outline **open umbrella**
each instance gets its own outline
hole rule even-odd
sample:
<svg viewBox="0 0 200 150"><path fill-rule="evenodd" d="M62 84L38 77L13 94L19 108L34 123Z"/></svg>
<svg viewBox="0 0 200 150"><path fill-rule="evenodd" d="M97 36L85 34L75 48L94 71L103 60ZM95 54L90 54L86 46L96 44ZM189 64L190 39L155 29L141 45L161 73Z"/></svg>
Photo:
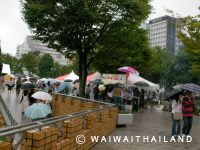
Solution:
<svg viewBox="0 0 200 150"><path fill-rule="evenodd" d="M51 113L51 107L45 104L41 103L34 103L34 104L28 107L26 111L25 116L32 118L30 119L44 118L46 118L44 117Z"/></svg>
<svg viewBox="0 0 200 150"><path fill-rule="evenodd" d="M37 91L39 92L35 92L31 97L36 98L34 99L47 100L52 100L53 99L51 95L49 93L41 91Z"/></svg>
<svg viewBox="0 0 200 150"><path fill-rule="evenodd" d="M183 92L183 91L180 87L179 89L175 89L170 92L166 97L165 100L173 99L177 96Z"/></svg>
<svg viewBox="0 0 200 150"><path fill-rule="evenodd" d="M194 92L200 92L200 86L192 83L186 83L188 84L183 84L181 87L181 89L188 90Z"/></svg>
<svg viewBox="0 0 200 150"><path fill-rule="evenodd" d="M124 86L124 84L118 82L114 84L117 86L117 85L120 86Z"/></svg>
<svg viewBox="0 0 200 150"><path fill-rule="evenodd" d="M10 78L14 79L13 78L13 77L9 75L5 75L4 78L4 80L9 81L10 81Z"/></svg>
<svg viewBox="0 0 200 150"><path fill-rule="evenodd" d="M15 77L24 78L25 76L21 74L14 74Z"/></svg>
<svg viewBox="0 0 200 150"><path fill-rule="evenodd" d="M48 83L50 81L51 84L58 82L56 80L52 78L49 78L45 80L45 83Z"/></svg>
<svg viewBox="0 0 200 150"><path fill-rule="evenodd" d="M140 81L136 82L133 84L139 87L149 87L151 86L147 83L143 81Z"/></svg>
<svg viewBox="0 0 200 150"><path fill-rule="evenodd" d="M36 88L37 87L33 84L31 83L27 83L25 84L21 84L20 89L28 90Z"/></svg>
<svg viewBox="0 0 200 150"><path fill-rule="evenodd" d="M70 83L66 82L62 82L58 88L58 92L57 90L58 93L62 91L67 87L69 90L70 92L72 87Z"/></svg>
<svg viewBox="0 0 200 150"><path fill-rule="evenodd" d="M101 81L96 81L92 84L95 85L103 85L105 84Z"/></svg>
<svg viewBox="0 0 200 150"><path fill-rule="evenodd" d="M104 85L104 87L116 87L116 85L114 84L108 84Z"/></svg>
<svg viewBox="0 0 200 150"><path fill-rule="evenodd" d="M139 72L133 68L131 67L126 66L124 67L119 68L116 70L129 73L137 75L139 75Z"/></svg>
<svg viewBox="0 0 200 150"><path fill-rule="evenodd" d="M21 83L24 84L30 83L33 84L29 81L26 81Z"/></svg>

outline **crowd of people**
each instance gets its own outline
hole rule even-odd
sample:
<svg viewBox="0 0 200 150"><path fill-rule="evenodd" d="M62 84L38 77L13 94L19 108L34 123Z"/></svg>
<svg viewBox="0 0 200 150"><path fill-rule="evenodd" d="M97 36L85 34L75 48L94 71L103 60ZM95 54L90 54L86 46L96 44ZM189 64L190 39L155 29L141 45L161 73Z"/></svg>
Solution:
<svg viewBox="0 0 200 150"><path fill-rule="evenodd" d="M104 90L100 90L98 85L92 87L90 86L92 85L88 84L85 89L85 97L99 101L107 102L116 104L119 109L119 107L120 104L126 104L131 105L132 103L132 112L138 112L138 108L142 108L140 112L144 112L144 91L142 88L141 92L136 88L133 89L129 88L129 89L122 86L119 86L117 83L115 87L113 86L106 86Z"/></svg>
<svg viewBox="0 0 200 150"><path fill-rule="evenodd" d="M106 86L103 91L99 89L99 85L96 86L88 84L85 89L85 98L92 99L99 101L114 103L116 104L118 108L121 103L124 104L132 105L132 112L138 112L138 108L140 108L140 112L144 112L144 88L139 91L137 87L133 89L122 87L116 84L116 87L110 86ZM186 96L183 94L176 95L175 99L172 102L172 115L171 115L173 123L172 130L172 137L180 137L182 121L183 121L182 136L186 136L189 135L192 127L194 111L194 105L196 105L192 96L192 91L186 91ZM43 102L30 96L35 93L33 88L29 90L23 90L22 98L21 99L20 104L22 104L22 114L24 114L27 108L35 103L39 103ZM11 93L12 89L16 87L16 95L19 95L20 91L20 87L22 83L28 81L25 79L19 79L14 80L11 77L10 80L6 81L2 77L0 78L1 84L1 89L5 90L6 85L8 89L8 93ZM60 82L53 83L52 85L50 81L46 83L42 80L38 82L31 81L35 86L40 89L45 90L52 94L52 92L57 92L59 85L60 87ZM75 85L69 93L68 88L64 89L63 92L72 96L79 96L79 90ZM52 107L51 103L48 103ZM47 117L51 117L48 114ZM180 118L176 116L180 115Z"/></svg>

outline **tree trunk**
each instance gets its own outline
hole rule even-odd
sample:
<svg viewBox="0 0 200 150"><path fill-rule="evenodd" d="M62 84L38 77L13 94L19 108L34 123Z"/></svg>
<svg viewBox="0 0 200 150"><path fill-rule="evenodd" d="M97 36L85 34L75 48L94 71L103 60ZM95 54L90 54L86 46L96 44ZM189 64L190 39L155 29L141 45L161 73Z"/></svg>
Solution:
<svg viewBox="0 0 200 150"><path fill-rule="evenodd" d="M83 94L83 84L84 86L83 79L83 75L82 71L83 69L82 65L83 61L83 53L81 52L79 52L79 81L80 85L79 90L79 97L83 97L82 92Z"/></svg>
<svg viewBox="0 0 200 150"><path fill-rule="evenodd" d="M83 91L82 92L84 93L82 93L84 97L85 93L85 88L87 76L88 75L87 68L87 54L85 51L84 55L83 66L84 75L83 76Z"/></svg>

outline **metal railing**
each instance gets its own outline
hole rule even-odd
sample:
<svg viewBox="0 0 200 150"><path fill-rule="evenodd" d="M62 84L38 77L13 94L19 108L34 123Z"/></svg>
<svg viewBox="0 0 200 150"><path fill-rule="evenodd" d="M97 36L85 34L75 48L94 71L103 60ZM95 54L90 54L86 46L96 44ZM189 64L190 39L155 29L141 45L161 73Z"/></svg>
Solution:
<svg viewBox="0 0 200 150"><path fill-rule="evenodd" d="M0 96L0 106L1 112L3 116L5 121L6 121L8 127L9 126L10 126L18 124L13 117L11 113L5 103L4 100L3 101L1 94Z"/></svg>
<svg viewBox="0 0 200 150"><path fill-rule="evenodd" d="M67 120L72 120L72 119L80 117L83 121L84 125L84 129L88 128L85 122L86 115L92 113L100 113L101 110L105 110L115 106L115 104L108 103L99 101L92 100L84 98L79 97L75 97L63 94L57 93L53 93L56 95L58 95L70 98L73 100L73 104L75 104L75 100L79 100L84 101L84 105L86 102L97 103L97 107L92 109L82 111L64 115L55 117L52 117L47 119L39 120L39 122L33 122L25 124L19 125L10 126L6 127L0 129L0 139L7 137L8 140L11 144L13 150L17 150L18 149L20 144L23 142L24 145L26 150L28 150L28 147L25 141L25 137L26 131L34 128L38 128L40 131L42 127L47 125L55 127L58 127L57 134L58 136L58 132L62 131L62 138L64 141L64 131L62 128L64 125L64 121ZM14 139L16 140L15 136L18 136L16 144L13 143ZM102 105L102 107L99 107L99 105ZM100 123L100 118L98 118L99 120ZM62 122L61 124L60 126L60 122Z"/></svg>

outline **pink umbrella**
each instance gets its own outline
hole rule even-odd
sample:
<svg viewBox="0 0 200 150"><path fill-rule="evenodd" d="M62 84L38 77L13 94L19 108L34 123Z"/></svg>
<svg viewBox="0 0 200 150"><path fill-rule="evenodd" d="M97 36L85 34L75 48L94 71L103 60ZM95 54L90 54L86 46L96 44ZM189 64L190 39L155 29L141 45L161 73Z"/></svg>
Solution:
<svg viewBox="0 0 200 150"><path fill-rule="evenodd" d="M139 75L139 72L133 68L127 66L119 68L116 70L129 73L137 75Z"/></svg>

